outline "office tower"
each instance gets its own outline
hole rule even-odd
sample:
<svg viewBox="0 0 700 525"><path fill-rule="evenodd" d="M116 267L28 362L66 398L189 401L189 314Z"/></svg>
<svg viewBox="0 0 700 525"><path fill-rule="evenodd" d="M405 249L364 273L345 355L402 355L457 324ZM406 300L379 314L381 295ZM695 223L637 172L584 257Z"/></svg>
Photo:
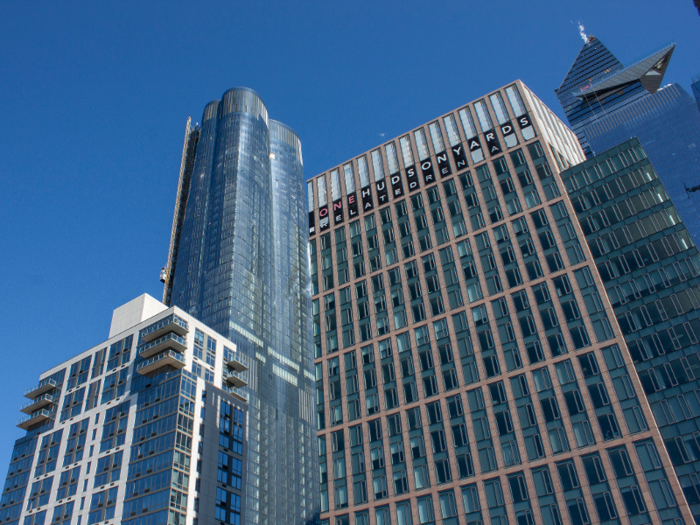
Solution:
<svg viewBox="0 0 700 525"><path fill-rule="evenodd" d="M601 116L610 114L650 94L655 93L659 88L676 44L669 44L625 68L600 40L591 35L586 40L560 86L555 92L568 121L587 157L592 154L582 129Z"/></svg>
<svg viewBox="0 0 700 525"><path fill-rule="evenodd" d="M248 485L245 491L246 520L252 524L303 523L313 520L318 511L318 473L313 408L313 366L310 343L308 244L301 145L296 133L284 124L269 119L267 109L258 94L247 88L234 88L206 106L200 125L186 130L168 263L164 271L164 302L179 307L235 343L246 359L249 430Z"/></svg>
<svg viewBox="0 0 700 525"><path fill-rule="evenodd" d="M561 86L556 92L568 119L578 137L582 147L588 156L600 153L634 137L638 138L655 168L688 230L696 243L700 243L700 194L688 194L685 188L700 185L700 114L697 110L696 102L678 83L659 89L674 47L671 43L625 69L598 39L591 37L583 47Z"/></svg>
<svg viewBox="0 0 700 525"><path fill-rule="evenodd" d="M700 255L654 169L637 139L632 139L562 173L562 177L608 295L677 475L695 517L700 516L700 360L698 341L700 333ZM618 389L625 387L616 377L613 381Z"/></svg>
<svg viewBox="0 0 700 525"><path fill-rule="evenodd" d="M603 283L559 173L585 160L573 133L519 80L328 170L308 182L313 321L321 483L321 522L332 525L461 523L524 524L644 523L691 524L692 517Z"/></svg>
<svg viewBox="0 0 700 525"><path fill-rule="evenodd" d="M114 523L139 524L245 523L245 507L242 503L246 483L247 425L247 403L241 393L229 391L231 386L242 387L246 384L239 373L245 371L235 344L176 307L169 308L146 294L115 310L108 339L41 374L39 382L24 393L30 400L20 409L27 414L17 425L28 433L16 441L0 504L0 523L25 525Z"/></svg>

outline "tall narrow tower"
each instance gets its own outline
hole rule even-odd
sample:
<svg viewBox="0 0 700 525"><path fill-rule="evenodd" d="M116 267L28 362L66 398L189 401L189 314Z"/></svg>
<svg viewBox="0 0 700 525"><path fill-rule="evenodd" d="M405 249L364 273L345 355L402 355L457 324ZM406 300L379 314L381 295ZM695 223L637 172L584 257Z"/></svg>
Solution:
<svg viewBox="0 0 700 525"><path fill-rule="evenodd" d="M168 263L164 273L164 299L167 305L178 306L235 342L248 359L249 377L245 394L249 400L250 449L246 498L246 518L251 523L302 523L312 520L317 511L318 475L312 391L313 377L310 349L310 283L306 251L308 243L301 144L294 130L268 118L267 108L257 93L247 88L233 88L219 100L206 105L200 128L187 130Z"/></svg>

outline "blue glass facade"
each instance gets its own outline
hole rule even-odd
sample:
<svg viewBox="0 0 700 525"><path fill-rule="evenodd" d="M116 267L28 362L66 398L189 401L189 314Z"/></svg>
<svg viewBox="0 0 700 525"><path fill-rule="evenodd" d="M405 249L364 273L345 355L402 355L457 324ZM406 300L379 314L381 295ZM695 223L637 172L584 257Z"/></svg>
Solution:
<svg viewBox="0 0 700 525"><path fill-rule="evenodd" d="M636 136L653 164L684 224L696 243L700 243L700 193L687 193L685 188L700 185L700 114L692 97L677 83L664 88L606 116L602 116L582 129L593 153L602 152Z"/></svg>
<svg viewBox="0 0 700 525"><path fill-rule="evenodd" d="M700 75L693 77L691 86L698 108L699 112L700 110Z"/></svg>
<svg viewBox="0 0 700 525"><path fill-rule="evenodd" d="M640 82L633 83L607 97L579 97L574 94L584 87L589 87L603 79L620 72L624 69L622 64L607 48L600 40L591 36L583 46L559 88L555 91L569 123L587 157L592 154L582 131L583 127L597 118L599 114L614 111L646 95L646 91Z"/></svg>
<svg viewBox="0 0 700 525"><path fill-rule="evenodd" d="M698 353L700 332L700 255L660 179L637 139L632 139L562 173L562 177L613 308L677 477L696 521L700 518L700 358ZM680 516L665 497L666 476L659 478L655 473L661 464L646 454L646 442L635 442L641 462L647 457L649 464L645 473L662 519L669 521ZM618 396L629 389L621 376L612 379Z"/></svg>
<svg viewBox="0 0 700 525"><path fill-rule="evenodd" d="M313 379L310 346L310 310L305 197L300 140L286 125L268 119L267 109L258 95L248 88L227 90L222 99L206 105L200 129L188 131L178 193L165 294L172 305L179 306L237 344L238 350L247 356L249 380L245 393L250 403L249 422L248 486L245 491L246 520L250 523L302 523L313 520L317 512L318 475L312 392Z"/></svg>

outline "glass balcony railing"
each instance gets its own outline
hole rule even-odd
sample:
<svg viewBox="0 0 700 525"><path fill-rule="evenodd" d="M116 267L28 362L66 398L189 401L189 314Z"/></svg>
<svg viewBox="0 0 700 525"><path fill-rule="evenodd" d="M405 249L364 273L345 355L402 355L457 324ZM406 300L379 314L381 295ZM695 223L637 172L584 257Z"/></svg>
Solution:
<svg viewBox="0 0 700 525"><path fill-rule="evenodd" d="M172 350L167 350L167 351L157 355L140 363L136 366L136 372L142 375L147 375L161 368L168 366L175 368L183 368L185 365L184 357L180 354Z"/></svg>
<svg viewBox="0 0 700 525"><path fill-rule="evenodd" d="M168 332L174 332L182 336L189 332L188 324L185 320L174 314L172 314L139 331L139 343L145 343L151 341Z"/></svg>
<svg viewBox="0 0 700 525"><path fill-rule="evenodd" d="M48 378L41 381L36 385L25 391L24 396L33 399L55 388L59 388L61 384L53 379Z"/></svg>
<svg viewBox="0 0 700 525"><path fill-rule="evenodd" d="M171 349L180 352L186 351L187 343L186 339L173 332L170 332L153 341L140 345L137 350L138 354L142 357L147 358L166 349Z"/></svg>
<svg viewBox="0 0 700 525"><path fill-rule="evenodd" d="M238 388L248 385L247 379L244 373L232 371L224 375L224 380L235 387Z"/></svg>
<svg viewBox="0 0 700 525"><path fill-rule="evenodd" d="M32 413L32 414L21 419L17 422L17 426L23 429L27 430L32 426L51 418L55 412L51 412L46 409L41 409Z"/></svg>
<svg viewBox="0 0 700 525"><path fill-rule="evenodd" d="M50 404L58 402L59 396L46 393L32 400L25 403L21 406L20 411L29 414L41 408Z"/></svg>
<svg viewBox="0 0 700 525"><path fill-rule="evenodd" d="M232 387L229 389L229 393L240 400L246 402L248 402L248 395L246 392L239 388Z"/></svg>

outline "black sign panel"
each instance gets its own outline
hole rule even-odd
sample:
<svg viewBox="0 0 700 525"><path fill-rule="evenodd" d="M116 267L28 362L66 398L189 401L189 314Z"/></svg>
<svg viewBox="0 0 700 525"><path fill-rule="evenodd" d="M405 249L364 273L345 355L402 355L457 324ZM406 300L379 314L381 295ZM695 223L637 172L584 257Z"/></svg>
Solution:
<svg viewBox="0 0 700 525"><path fill-rule="evenodd" d="M517 118L519 126L521 130L531 126L532 124L528 114L526 114Z"/></svg>
<svg viewBox="0 0 700 525"><path fill-rule="evenodd" d="M495 130L491 130L484 133L485 138L486 142L486 148L489 152L491 156L498 154L502 152L501 146L497 136Z"/></svg>
<svg viewBox="0 0 700 525"><path fill-rule="evenodd" d="M349 218L353 218L358 216L358 207L356 195L355 193L351 193L347 195L348 213Z"/></svg>
<svg viewBox="0 0 700 525"><path fill-rule="evenodd" d="M366 187L361 189L362 204L363 212L365 212L374 209L374 206L370 187Z"/></svg>
<svg viewBox="0 0 700 525"><path fill-rule="evenodd" d="M324 231L330 227L329 219L328 214L329 216L329 211L328 206L324 206L319 209L319 231Z"/></svg>
<svg viewBox="0 0 700 525"><path fill-rule="evenodd" d="M392 192L394 199L404 195L404 192L400 174L396 173L390 177L391 184L392 188Z"/></svg>
<svg viewBox="0 0 700 525"><path fill-rule="evenodd" d="M510 120L500 127L501 132L504 137L514 134L514 128Z"/></svg>
<svg viewBox="0 0 700 525"><path fill-rule="evenodd" d="M467 167L467 161L464 152L464 148L462 144L457 145L451 148L454 161L456 165L457 171L459 171Z"/></svg>
<svg viewBox="0 0 700 525"><path fill-rule="evenodd" d="M377 191L378 205L380 206L389 202L388 197L386 183L385 179L375 183L375 186Z"/></svg>
<svg viewBox="0 0 700 525"><path fill-rule="evenodd" d="M415 166L411 166L406 169L406 176L407 178L409 191L412 192L420 189L419 179L418 179L416 170Z"/></svg>
<svg viewBox="0 0 700 525"><path fill-rule="evenodd" d="M470 152L477 151L475 150L481 149L481 145L479 141L478 137L474 137L470 139L469 140L469 148Z"/></svg>
<svg viewBox="0 0 700 525"><path fill-rule="evenodd" d="M436 182L434 174L433 164L431 159L427 159L421 162L421 169L425 184L428 185Z"/></svg>
<svg viewBox="0 0 700 525"><path fill-rule="evenodd" d="M343 208L343 203L341 198L333 202L333 208L334 224L338 224L342 223L344 219Z"/></svg>
<svg viewBox="0 0 700 525"><path fill-rule="evenodd" d="M450 166L447 153L446 151L436 155L438 171L440 173L441 177L445 177L452 174L451 166Z"/></svg>
<svg viewBox="0 0 700 525"><path fill-rule="evenodd" d="M310 211L308 221L309 219L309 235L312 236L316 234L315 217L315 213L311 212Z"/></svg>

